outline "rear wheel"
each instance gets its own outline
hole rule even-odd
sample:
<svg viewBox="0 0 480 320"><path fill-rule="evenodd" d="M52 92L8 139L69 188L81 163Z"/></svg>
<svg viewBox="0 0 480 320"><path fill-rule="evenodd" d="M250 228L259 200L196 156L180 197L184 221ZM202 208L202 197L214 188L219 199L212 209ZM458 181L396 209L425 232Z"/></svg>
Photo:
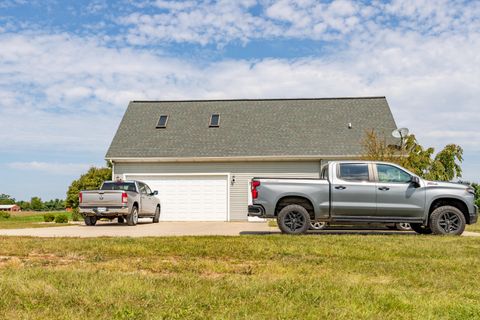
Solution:
<svg viewBox="0 0 480 320"><path fill-rule="evenodd" d="M130 226L135 226L138 222L138 209L135 205L132 209L131 213L127 216L127 224Z"/></svg>
<svg viewBox="0 0 480 320"><path fill-rule="evenodd" d="M277 219L277 223L280 229L283 233L292 234L302 234L306 232L310 226L310 217L306 209L299 205L288 205L281 210L278 215Z"/></svg>
<svg viewBox="0 0 480 320"><path fill-rule="evenodd" d="M437 235L461 235L464 230L466 225L466 221L465 217L461 211L457 208L452 206L443 206L436 209L431 213L430 218L430 225L433 233Z"/></svg>
<svg viewBox="0 0 480 320"><path fill-rule="evenodd" d="M85 216L84 221L87 226L94 226L96 224L97 220L96 216Z"/></svg>
<svg viewBox="0 0 480 320"><path fill-rule="evenodd" d="M160 214L160 206L157 206L155 212L155 214L153 218L153 223L157 223L159 222Z"/></svg>
<svg viewBox="0 0 480 320"><path fill-rule="evenodd" d="M411 227L416 233L421 234L432 234L432 230L430 228L419 223L411 223L410 225Z"/></svg>

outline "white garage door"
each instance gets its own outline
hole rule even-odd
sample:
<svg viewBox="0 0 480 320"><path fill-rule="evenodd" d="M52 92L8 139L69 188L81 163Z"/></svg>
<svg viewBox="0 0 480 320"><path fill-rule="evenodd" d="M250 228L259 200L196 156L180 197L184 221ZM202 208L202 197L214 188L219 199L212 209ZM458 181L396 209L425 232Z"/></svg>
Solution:
<svg viewBox="0 0 480 320"><path fill-rule="evenodd" d="M161 213L160 220L167 221L228 221L228 184L226 175L210 176L186 176L182 175L174 176L170 176L146 175L142 176L125 174L125 179L142 181L148 184L152 190L157 190L161 203Z"/></svg>

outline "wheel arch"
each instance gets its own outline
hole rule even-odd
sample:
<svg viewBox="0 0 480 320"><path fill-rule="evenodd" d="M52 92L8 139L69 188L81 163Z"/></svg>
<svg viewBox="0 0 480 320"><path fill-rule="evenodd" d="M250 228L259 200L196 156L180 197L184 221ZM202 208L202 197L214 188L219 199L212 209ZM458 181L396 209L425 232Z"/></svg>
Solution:
<svg viewBox="0 0 480 320"><path fill-rule="evenodd" d="M277 200L275 205L274 216L278 216L278 213L285 207L292 204L296 204L301 206L305 208L309 214L311 219L315 219L315 208L312 200L308 197L304 195L294 194L287 194L283 195Z"/></svg>
<svg viewBox="0 0 480 320"><path fill-rule="evenodd" d="M435 199L431 202L431 203L429 207L428 216L428 221L430 220L430 216L433 211L438 208L444 206L452 206L460 210L463 214L468 225L470 222L470 217L468 207L466 203L462 200L457 198L451 197L440 197Z"/></svg>

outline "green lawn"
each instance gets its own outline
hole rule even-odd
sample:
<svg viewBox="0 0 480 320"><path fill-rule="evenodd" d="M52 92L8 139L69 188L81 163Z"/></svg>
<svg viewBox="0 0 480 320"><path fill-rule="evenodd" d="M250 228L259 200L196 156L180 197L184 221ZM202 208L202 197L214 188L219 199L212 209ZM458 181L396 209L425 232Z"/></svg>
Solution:
<svg viewBox="0 0 480 320"><path fill-rule="evenodd" d="M480 222L476 222L478 223L471 225L467 225L466 229L464 230L469 231L476 232L480 232Z"/></svg>
<svg viewBox="0 0 480 320"><path fill-rule="evenodd" d="M0 229L6 229L29 228L37 228L57 226L68 226L68 224L52 223L45 224L42 216L48 212L17 212L15 213L11 213L11 218L0 218ZM70 212L50 212L56 215L59 214L66 214L71 221L72 217Z"/></svg>
<svg viewBox="0 0 480 320"><path fill-rule="evenodd" d="M0 314L6 319L272 319L480 319L480 238L403 235L380 236L370 235L313 235L299 236L269 235L267 236L131 238L51 239L0 237Z"/></svg>

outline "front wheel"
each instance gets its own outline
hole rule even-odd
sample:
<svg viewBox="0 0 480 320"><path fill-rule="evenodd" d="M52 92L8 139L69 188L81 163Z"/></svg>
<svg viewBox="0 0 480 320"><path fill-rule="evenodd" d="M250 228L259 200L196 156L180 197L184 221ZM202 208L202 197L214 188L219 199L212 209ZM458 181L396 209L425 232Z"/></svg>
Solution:
<svg viewBox="0 0 480 320"><path fill-rule="evenodd" d="M400 231L408 231L412 230L412 229L409 223L396 223L395 226L396 229Z"/></svg>
<svg viewBox="0 0 480 320"><path fill-rule="evenodd" d="M325 229L328 225L327 222L319 221L311 221L309 230L321 230Z"/></svg>
<svg viewBox="0 0 480 320"><path fill-rule="evenodd" d="M280 229L283 233L290 234L302 234L306 232L310 226L310 217L306 209L299 205L288 205L281 210L278 215L277 219L277 223Z"/></svg>
<svg viewBox="0 0 480 320"><path fill-rule="evenodd" d="M96 224L97 220L96 216L85 216L84 221L87 226L94 226Z"/></svg>
<svg viewBox="0 0 480 320"><path fill-rule="evenodd" d="M458 208L451 206L443 206L436 209L431 213L430 218L430 226L434 234L439 235L460 235L464 232L466 224L466 220L464 215Z"/></svg>
<svg viewBox="0 0 480 320"><path fill-rule="evenodd" d="M153 223L159 223L160 213L160 206L157 206L155 212L155 214L153 218Z"/></svg>
<svg viewBox="0 0 480 320"><path fill-rule="evenodd" d="M132 209L131 213L127 216L127 224L130 226L135 226L138 222L138 208L134 206Z"/></svg>

